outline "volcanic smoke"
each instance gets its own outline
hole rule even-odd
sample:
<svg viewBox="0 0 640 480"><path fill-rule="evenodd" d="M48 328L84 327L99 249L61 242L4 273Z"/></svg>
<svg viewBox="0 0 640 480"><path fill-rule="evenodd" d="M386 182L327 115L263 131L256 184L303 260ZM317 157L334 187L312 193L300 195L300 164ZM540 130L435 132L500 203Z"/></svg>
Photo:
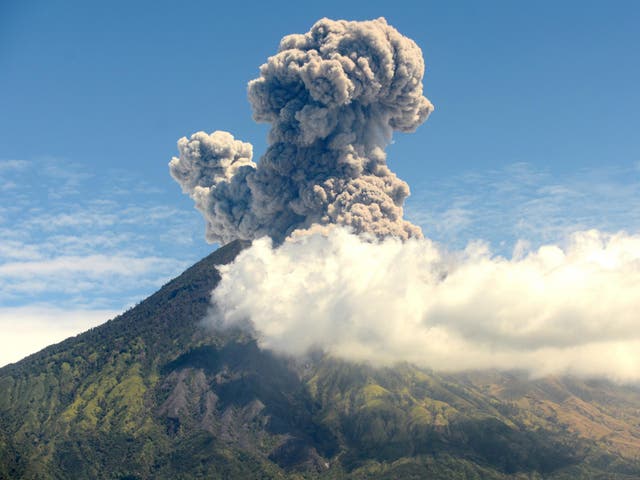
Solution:
<svg viewBox="0 0 640 480"><path fill-rule="evenodd" d="M362 22L319 20L308 33L284 36L277 53L260 67L260 77L250 82L247 90L256 121L271 123L268 148L258 163L253 162L252 146L223 131L196 134L178 141L179 157L172 158L169 171L205 217L207 241L225 243L235 239L253 240L253 246L240 253L234 263L221 268L222 280L213 292L211 322L217 325L252 325L263 347L298 356L318 347L339 357L386 366L402 360L445 371L475 368L525 369L533 374L568 373L636 381L640 377L640 236L591 230L573 233L563 246L545 245L531 252L516 248L511 259L493 255L482 241L471 242L464 251L452 252L424 237L419 228L403 218L403 204L409 193L408 185L387 168L385 151L394 131L411 132L424 122L434 108L423 94L424 61L419 47L381 19Z"/></svg>

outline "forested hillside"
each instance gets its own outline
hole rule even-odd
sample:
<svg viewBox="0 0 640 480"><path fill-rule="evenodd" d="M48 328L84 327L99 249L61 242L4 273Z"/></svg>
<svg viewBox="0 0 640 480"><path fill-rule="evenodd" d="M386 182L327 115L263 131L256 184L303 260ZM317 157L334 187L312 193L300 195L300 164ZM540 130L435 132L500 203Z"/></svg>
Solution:
<svg viewBox="0 0 640 480"><path fill-rule="evenodd" d="M259 349L253 337L239 332L218 333L204 327L201 322L209 307L209 294L220 278L215 265L230 262L245 245L235 241L210 255L135 307L107 323L0 370L0 479L94 478L143 479L240 478L405 478L461 479L550 478L640 478L640 389L603 382L560 377L531 380L519 373L479 372L444 375L405 364L383 369L340 361L317 353L302 359L287 359Z"/></svg>

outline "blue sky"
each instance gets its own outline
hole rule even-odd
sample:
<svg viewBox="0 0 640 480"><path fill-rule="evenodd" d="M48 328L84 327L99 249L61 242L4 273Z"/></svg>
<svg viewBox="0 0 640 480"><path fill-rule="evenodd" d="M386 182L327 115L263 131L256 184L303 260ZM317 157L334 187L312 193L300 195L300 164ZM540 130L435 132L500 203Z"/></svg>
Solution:
<svg viewBox="0 0 640 480"><path fill-rule="evenodd" d="M455 249L479 238L491 244L493 250L507 256L518 238L534 243L559 242L569 232L590 228L637 233L640 226L640 92L640 29L640 3L632 1L450 2L324 2L306 5L298 2L153 2L7 1L0 3L0 271L0 337L20 346L0 365L101 321L136 303L215 247L204 243L202 219L168 174L167 163L176 152L176 139L199 130L228 130L240 139L253 143L257 158L264 149L267 126L253 123L245 88L285 33L304 32L319 18L369 19L381 16L422 48L427 66L424 90L437 109L415 134L397 134L388 150L389 166L413 188L406 209L408 218L423 227L425 234Z"/></svg>

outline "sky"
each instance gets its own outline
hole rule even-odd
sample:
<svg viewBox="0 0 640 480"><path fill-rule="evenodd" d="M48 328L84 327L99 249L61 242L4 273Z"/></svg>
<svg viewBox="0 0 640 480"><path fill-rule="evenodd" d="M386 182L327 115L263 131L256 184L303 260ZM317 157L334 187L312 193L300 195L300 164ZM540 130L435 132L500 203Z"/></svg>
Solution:
<svg viewBox="0 0 640 480"><path fill-rule="evenodd" d="M635 2L456 2L325 2L303 6L293 2L255 2L255 6L236 2L145 2L3 1L0 7L0 264L0 365L102 322L143 299L217 246L205 243L202 218L168 173L168 161L177 154L176 141L197 131L227 130L254 145L254 160L265 150L268 126L253 122L245 88L285 34L306 32L321 17L361 20L382 17L421 47L426 62L425 93L436 107L428 121L412 134L396 134L387 151L389 165L413 190L405 206L406 218L421 226L426 236L451 248L461 248L477 238L487 242L495 252L508 255L521 239L534 245L560 241L569 233L590 228L638 233L640 222L640 119L639 4Z"/></svg>

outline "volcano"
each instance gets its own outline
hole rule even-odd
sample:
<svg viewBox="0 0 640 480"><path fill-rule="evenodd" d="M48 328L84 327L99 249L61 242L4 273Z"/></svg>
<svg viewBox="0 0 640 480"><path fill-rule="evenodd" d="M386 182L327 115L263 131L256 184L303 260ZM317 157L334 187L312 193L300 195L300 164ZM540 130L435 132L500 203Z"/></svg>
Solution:
<svg viewBox="0 0 640 480"><path fill-rule="evenodd" d="M522 372L481 371L444 374L401 363L389 369L347 362L316 352L302 358L287 358L261 349L255 337L239 330L215 331L201 323L211 305L210 294L220 280L217 266L231 262L248 243L235 240L200 261L141 303L111 321L0 369L0 479L96 478L141 479L242 478L354 478L504 479L509 478L640 478L640 389L600 380L554 377L531 380Z"/></svg>

